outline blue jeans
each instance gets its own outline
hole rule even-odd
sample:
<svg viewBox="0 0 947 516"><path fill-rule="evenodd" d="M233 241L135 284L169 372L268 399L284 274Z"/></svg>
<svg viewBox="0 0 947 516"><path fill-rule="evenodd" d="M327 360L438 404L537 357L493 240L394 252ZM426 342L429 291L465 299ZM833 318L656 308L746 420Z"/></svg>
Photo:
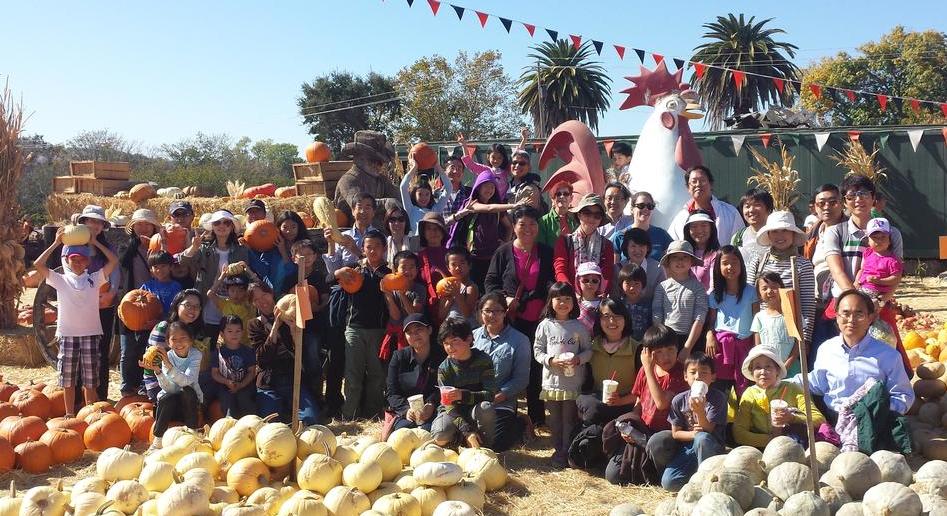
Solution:
<svg viewBox="0 0 947 516"><path fill-rule="evenodd" d="M694 441L687 443L678 442L672 436L670 431L661 431L651 437L646 445L647 451L654 461L659 471L664 467L661 483L663 488L670 491L677 491L686 484L689 479L697 469L698 465L709 457L723 453L725 447L713 434L705 432L699 432L695 437ZM669 458L669 462L663 462ZM672 453L674 449L678 451Z"/></svg>
<svg viewBox="0 0 947 516"><path fill-rule="evenodd" d="M239 418L243 416L256 413L256 398L257 390L255 384L252 383L235 392L231 392L228 388L221 386L217 389L217 398L219 402L221 411L227 416L235 418Z"/></svg>
<svg viewBox="0 0 947 516"><path fill-rule="evenodd" d="M321 340L319 335L319 331L316 327L316 320L314 319L307 322L306 327L303 332L303 360L304 384L308 386L311 392L317 400L322 398L322 390L323 359L321 352Z"/></svg>
<svg viewBox="0 0 947 516"><path fill-rule="evenodd" d="M428 421L421 425L417 425L413 422L401 416L396 416L395 421L392 425L391 432L403 428L421 428L430 432L432 423L434 418L433 417Z"/></svg>
<svg viewBox="0 0 947 516"><path fill-rule="evenodd" d="M136 332L128 331L122 333L120 337L121 353L120 357L121 391L122 395L135 395L143 385L143 370L138 363L142 358L148 342L149 332Z"/></svg>
<svg viewBox="0 0 947 516"><path fill-rule="evenodd" d="M257 407L257 414L263 417L275 413L279 414L279 420L285 423L291 423L290 415L292 407L292 396L293 378L279 378L274 374L268 389L258 388L256 397ZM309 390L305 385L301 385L299 401L299 419L306 426L316 424L319 411Z"/></svg>

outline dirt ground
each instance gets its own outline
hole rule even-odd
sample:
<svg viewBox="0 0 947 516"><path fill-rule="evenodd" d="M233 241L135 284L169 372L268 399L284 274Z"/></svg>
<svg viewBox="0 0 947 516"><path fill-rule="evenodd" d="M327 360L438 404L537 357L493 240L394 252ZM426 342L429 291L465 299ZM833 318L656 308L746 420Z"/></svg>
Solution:
<svg viewBox="0 0 947 516"><path fill-rule="evenodd" d="M616 487L604 480L600 472L592 474L579 470L556 470L549 459L552 451L548 434L541 434L538 438L525 446L502 453L502 460L511 473L511 481L502 491L488 495L486 514L537 515L554 513L568 515L589 515L607 514L614 505L626 502L635 502L648 511L673 494L659 488L644 486ZM936 278L921 278L910 277L905 279L899 291L898 300L920 312L929 312L942 321L947 321L947 285ZM62 479L67 486L95 472L95 454L87 451L83 459L73 464L58 466L45 475L29 475L15 470L0 476L0 486L8 486L12 479L20 489ZM0 365L0 373L8 381L19 385L33 381L52 382L56 380L55 370L50 367L27 368ZM338 432L379 434L379 426L376 422L363 425L330 425ZM117 399L119 377L117 371L113 370L110 377L110 398ZM23 299L32 299L28 292ZM0 496L7 494L5 490L0 492Z"/></svg>

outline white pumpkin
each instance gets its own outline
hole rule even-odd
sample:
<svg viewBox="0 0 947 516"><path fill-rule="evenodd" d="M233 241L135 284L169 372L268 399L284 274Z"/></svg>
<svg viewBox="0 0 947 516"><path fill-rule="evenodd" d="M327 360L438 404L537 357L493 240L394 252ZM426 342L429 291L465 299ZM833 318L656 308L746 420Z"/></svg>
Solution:
<svg viewBox="0 0 947 516"><path fill-rule="evenodd" d="M403 465L410 465L410 458L412 453L421 443L420 437L410 429L406 428L401 428L391 433L386 441L389 446L397 452Z"/></svg>
<svg viewBox="0 0 947 516"><path fill-rule="evenodd" d="M781 464L787 462L793 462L801 464L805 464L805 451L799 443L787 436L776 436L768 443L764 449L762 458L764 470L768 473Z"/></svg>
<svg viewBox="0 0 947 516"><path fill-rule="evenodd" d="M866 514L874 515L920 516L923 510L923 506L919 495L907 487L897 482L882 482L866 490L862 502Z"/></svg>
<svg viewBox="0 0 947 516"><path fill-rule="evenodd" d="M421 505L422 516L431 516L435 511L438 506L447 500L447 496L445 490L439 487L425 486L421 486L409 492Z"/></svg>
<svg viewBox="0 0 947 516"><path fill-rule="evenodd" d="M782 514L797 516L830 516L830 512L829 505L817 495L810 491L805 491L794 494L785 501L781 510Z"/></svg>
<svg viewBox="0 0 947 516"><path fill-rule="evenodd" d="M813 449L815 450L817 464L819 471L816 473L820 476L829 470L832 462L837 455L841 453L840 449L833 444L823 441L817 441L814 446L811 446L806 452L806 459L808 460Z"/></svg>
<svg viewBox="0 0 947 516"><path fill-rule="evenodd" d="M297 481L300 488L316 492L325 495L332 489L342 483L343 466L339 461L321 454L316 453L308 456L302 463L297 473Z"/></svg>
<svg viewBox="0 0 947 516"><path fill-rule="evenodd" d="M277 516L297 516L301 515L312 516L327 516L328 512L322 498L318 495L309 491L304 490L300 490L287 500L280 508Z"/></svg>
<svg viewBox="0 0 947 516"><path fill-rule="evenodd" d="M675 500L672 498L667 498L657 504L654 510L655 516L672 516L675 512ZM777 514L773 516L779 516Z"/></svg>
<svg viewBox="0 0 947 516"><path fill-rule="evenodd" d="M335 435L329 428L322 425L311 425L303 430L297 439L297 455L299 459L304 459L309 455L313 453L322 453L331 457L334 455L337 447L337 441Z"/></svg>
<svg viewBox="0 0 947 516"><path fill-rule="evenodd" d="M415 468L421 464L431 462L449 462L445 449L432 443L423 445L412 452L409 462L410 466Z"/></svg>
<svg viewBox="0 0 947 516"><path fill-rule="evenodd" d="M149 491L164 491L174 483L175 467L168 463L162 462L153 462L144 465L138 477L138 481Z"/></svg>
<svg viewBox="0 0 947 516"><path fill-rule="evenodd" d="M431 432L420 427L416 427L411 429L418 437L421 443L424 443L432 440L432 436Z"/></svg>
<svg viewBox="0 0 947 516"><path fill-rule="evenodd" d="M675 502L675 507L678 514L691 514L695 505L702 495L700 486L693 483L686 483L677 494Z"/></svg>
<svg viewBox="0 0 947 516"><path fill-rule="evenodd" d="M852 501L851 497L842 489L834 486L826 485L821 485L819 492L819 497L827 503L829 510L829 512L834 514L841 506Z"/></svg>
<svg viewBox="0 0 947 516"><path fill-rule="evenodd" d="M914 477L915 482L922 482L932 480L947 478L947 461L941 460L932 460L923 464L917 471Z"/></svg>
<svg viewBox="0 0 947 516"><path fill-rule="evenodd" d="M220 463L227 462L234 464L241 459L256 456L256 449L255 440L256 432L254 428L246 425L241 425L238 420L237 424L225 433L220 448L215 455L216 460Z"/></svg>
<svg viewBox="0 0 947 516"><path fill-rule="evenodd" d="M359 456L357 452L350 445L339 445L331 457L337 460L344 467L350 464L358 462Z"/></svg>
<svg viewBox="0 0 947 516"><path fill-rule="evenodd" d="M174 465L184 456L193 451L193 445L183 446L172 445L168 446L164 446L159 450L144 457L144 463L165 462Z"/></svg>
<svg viewBox="0 0 947 516"><path fill-rule="evenodd" d="M731 497L721 492L714 492L703 495L694 506L692 516L720 516L725 515L742 516L743 511L738 502Z"/></svg>
<svg viewBox="0 0 947 516"><path fill-rule="evenodd" d="M240 496L249 496L251 493L270 482L270 472L266 465L259 459L254 457L248 457L239 460L227 471L227 485L235 489Z"/></svg>
<svg viewBox="0 0 947 516"><path fill-rule="evenodd" d="M120 480L112 485L106 493L106 499L115 502L111 507L127 514L131 514L143 503L150 498L148 491L145 487L136 480Z"/></svg>
<svg viewBox="0 0 947 516"><path fill-rule="evenodd" d="M767 478L767 486L776 496L782 500L786 500L794 494L807 490L811 490L813 487L811 471L809 467L803 464L796 462L784 462L769 471Z"/></svg>
<svg viewBox="0 0 947 516"><path fill-rule="evenodd" d="M465 471L467 471L466 464L468 460L478 455L486 455L492 458L496 458L497 457L496 453L488 448L467 448L461 447L459 449L458 458L456 462Z"/></svg>
<svg viewBox="0 0 947 516"><path fill-rule="evenodd" d="M481 478L485 483L486 490L491 492L501 489L506 485L508 478L508 473L498 459L485 454L477 454L470 458L466 463L467 467L463 470L468 474L476 478Z"/></svg>
<svg viewBox="0 0 947 516"><path fill-rule="evenodd" d="M239 427L252 429L254 434L267 422L261 417L257 415L253 414L249 414L242 417L237 420L235 427Z"/></svg>
<svg viewBox="0 0 947 516"><path fill-rule="evenodd" d="M100 478L109 482L114 482L120 480L128 480L137 479L143 467L143 457L135 452L130 451L130 445L123 448L109 448L103 451L96 460L96 475Z"/></svg>
<svg viewBox="0 0 947 516"><path fill-rule="evenodd" d="M914 474L903 455L886 450L880 450L873 453L869 458L877 464L881 473L881 482L896 482L908 486L912 483Z"/></svg>
<svg viewBox="0 0 947 516"><path fill-rule="evenodd" d="M409 494L398 492L383 496L374 502L371 509L383 514L394 516L421 516L421 505L414 497Z"/></svg>
<svg viewBox="0 0 947 516"><path fill-rule="evenodd" d="M420 485L414 477L412 468L405 468L393 481L400 487L403 492L411 493L416 488L420 486Z"/></svg>
<svg viewBox="0 0 947 516"><path fill-rule="evenodd" d="M380 442L379 439L371 435L361 435L356 438L348 444L358 453L360 458L362 454L369 446Z"/></svg>
<svg viewBox="0 0 947 516"><path fill-rule="evenodd" d="M444 450L445 459L450 462L457 463L459 458L459 454L452 449L449 448Z"/></svg>
<svg viewBox="0 0 947 516"><path fill-rule="evenodd" d="M297 457L297 438L289 426L283 423L266 423L257 433L255 439L257 456L269 467L280 467L289 464Z"/></svg>
<svg viewBox="0 0 947 516"><path fill-rule="evenodd" d="M197 443L201 438L197 431L182 425L168 428L162 438L162 443L163 447L171 446L178 445L176 446L186 447Z"/></svg>
<svg viewBox="0 0 947 516"><path fill-rule="evenodd" d="M342 481L345 486L354 487L365 493L370 493L378 487L383 480L383 471L380 465L376 463L354 463L344 467Z"/></svg>
<svg viewBox="0 0 947 516"><path fill-rule="evenodd" d="M268 486L255 490L246 500L245 504L256 506L262 509L263 513L268 516L275 515L278 511L281 504L280 491L274 488Z"/></svg>
<svg viewBox="0 0 947 516"><path fill-rule="evenodd" d="M374 490L368 494L370 501L373 504L378 499L388 494L399 493L403 493L403 492L398 485L392 482L383 482Z"/></svg>
<svg viewBox="0 0 947 516"><path fill-rule="evenodd" d="M726 460L726 455L716 455L706 459L698 465L697 471L709 473L715 472L723 468L724 461Z"/></svg>
<svg viewBox="0 0 947 516"><path fill-rule="evenodd" d="M470 505L465 502L457 500L447 500L437 505L437 506L431 514L431 516L479 516L480 513Z"/></svg>
<svg viewBox="0 0 947 516"><path fill-rule="evenodd" d="M868 456L859 452L842 452L834 459L830 468L830 472L836 475L847 493L855 500L861 500L865 492L871 487L881 482L881 472L876 463L871 460Z"/></svg>
<svg viewBox="0 0 947 516"><path fill-rule="evenodd" d="M359 458L359 463L365 463L374 462L381 466L383 474L383 481L388 481L392 480L400 473L402 466L401 458L397 452L387 444L379 442L370 445L363 450Z"/></svg>
<svg viewBox="0 0 947 516"><path fill-rule="evenodd" d="M462 480L446 488L447 500L453 500L462 501L467 503L479 511L482 511L485 501L485 492L475 483L464 480Z"/></svg>
<svg viewBox="0 0 947 516"><path fill-rule="evenodd" d="M608 516L642 516L646 514L637 504L631 502L627 502L618 505L612 508Z"/></svg>
<svg viewBox="0 0 947 516"><path fill-rule="evenodd" d="M748 510L752 507L751 503L753 499L754 492L753 490L754 484L750 477L742 471L726 468L707 476L702 485L702 491L706 497L707 493L720 492L726 494L737 501L743 510Z"/></svg>
<svg viewBox="0 0 947 516"><path fill-rule="evenodd" d="M763 455L761 451L754 447L750 446L740 446L730 451L725 457L722 466L725 468L735 469L743 472L750 477L753 485L757 485L766 478L766 474L763 468L762 459Z"/></svg>
<svg viewBox="0 0 947 516"><path fill-rule="evenodd" d="M222 503L231 504L239 502L240 497L236 490L228 486L215 486L210 496L209 502L214 503Z"/></svg>
<svg viewBox="0 0 947 516"><path fill-rule="evenodd" d="M204 451L205 452L193 452L188 454L183 457L175 464L174 468L177 473L182 475L193 469L204 469L213 476L217 476L219 465L212 453Z"/></svg>
<svg viewBox="0 0 947 516"><path fill-rule="evenodd" d="M61 481L58 488L47 486L42 486L34 487L26 491L21 502L19 515L23 516L64 516L69 499L68 495L61 490Z"/></svg>
<svg viewBox="0 0 947 516"><path fill-rule="evenodd" d="M864 516L865 512L864 511L863 504L860 502L855 501L844 504L835 514L835 516Z"/></svg>
<svg viewBox="0 0 947 516"><path fill-rule="evenodd" d="M209 508L209 499L202 487L188 482L173 485L158 497L157 502L159 516L192 516L205 513Z"/></svg>
<svg viewBox="0 0 947 516"><path fill-rule="evenodd" d="M325 496L324 503L329 512L334 516L358 516L363 512L371 509L371 502L367 495L355 488L344 486L337 486L329 490Z"/></svg>
<svg viewBox="0 0 947 516"><path fill-rule="evenodd" d="M194 469L184 473L182 481L196 486L202 489L206 497L210 497L215 487L215 479L206 470L198 469Z"/></svg>
<svg viewBox="0 0 947 516"><path fill-rule="evenodd" d="M86 492L76 496L72 496L70 504L72 508L72 516L94 516L98 510L106 501L105 495L94 492Z"/></svg>
<svg viewBox="0 0 947 516"><path fill-rule="evenodd" d="M104 495L108 488L108 483L103 479L96 476L87 477L80 480L72 486L71 493L73 497L88 492L94 492Z"/></svg>
<svg viewBox="0 0 947 516"><path fill-rule="evenodd" d="M233 427L238 421L234 418L228 416L219 419L212 424L206 438L210 441L215 451L219 450L225 433Z"/></svg>
<svg viewBox="0 0 947 516"><path fill-rule="evenodd" d="M449 462L429 462L418 465L414 469L413 474L415 478L421 485L432 486L449 486L457 483L463 477L463 470L456 464Z"/></svg>

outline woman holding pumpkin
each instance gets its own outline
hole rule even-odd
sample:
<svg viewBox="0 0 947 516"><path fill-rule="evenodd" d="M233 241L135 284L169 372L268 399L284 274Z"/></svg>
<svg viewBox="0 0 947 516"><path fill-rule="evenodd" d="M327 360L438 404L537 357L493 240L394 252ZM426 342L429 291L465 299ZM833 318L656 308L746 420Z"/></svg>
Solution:
<svg viewBox="0 0 947 516"><path fill-rule="evenodd" d="M198 348L208 349L207 339L203 336L203 321L201 316L203 307L203 296L195 289L187 289L178 293L173 299L167 319L158 323L152 330L148 338L148 346L167 350L167 336L169 325L175 322L181 322L187 325ZM144 362L140 360L139 365L145 369L143 381L146 392L152 402L156 402L160 387L153 369L147 368ZM149 351L146 351L145 356L149 356Z"/></svg>

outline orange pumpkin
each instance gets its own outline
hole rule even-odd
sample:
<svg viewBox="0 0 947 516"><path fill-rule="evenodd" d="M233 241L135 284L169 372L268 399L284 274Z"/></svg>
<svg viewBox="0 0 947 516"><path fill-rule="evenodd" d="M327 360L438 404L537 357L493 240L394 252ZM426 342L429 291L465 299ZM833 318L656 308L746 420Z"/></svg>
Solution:
<svg viewBox="0 0 947 516"><path fill-rule="evenodd" d="M20 390L25 390L34 389L38 391L42 392L42 390L46 388L47 384L43 382L35 382L34 380L30 380L29 384L25 384L20 386Z"/></svg>
<svg viewBox="0 0 947 516"><path fill-rule="evenodd" d="M114 407L109 401L99 401L83 406L77 413L75 417L84 420L90 415L97 412L116 412Z"/></svg>
<svg viewBox="0 0 947 516"><path fill-rule="evenodd" d="M11 396L10 401L19 411L24 416L37 416L43 419L49 418L50 414L51 404L49 399L39 391L35 389L30 389L26 390L20 390Z"/></svg>
<svg viewBox="0 0 947 516"><path fill-rule="evenodd" d="M3 382L5 383L0 384L0 402L5 402L9 401L11 395L20 389L15 385L7 382Z"/></svg>
<svg viewBox="0 0 947 516"><path fill-rule="evenodd" d="M140 289L136 289L128 292L122 299L118 307L118 314L120 319L126 327L133 331L143 331L152 329L161 317L163 310L160 300L153 293Z"/></svg>
<svg viewBox="0 0 947 516"><path fill-rule="evenodd" d="M111 292L110 283L106 282L100 287L99 294L99 299L98 304L100 309L104 308L108 308L114 304L114 300L117 293L112 291Z"/></svg>
<svg viewBox="0 0 947 516"><path fill-rule="evenodd" d="M43 280L39 274L36 270L32 270L23 275L22 278L25 287L30 288L37 288Z"/></svg>
<svg viewBox="0 0 947 516"><path fill-rule="evenodd" d="M15 464L15 453L14 448L6 439L0 438L0 475L12 469Z"/></svg>
<svg viewBox="0 0 947 516"><path fill-rule="evenodd" d="M433 169L437 163L437 155L433 148L423 141L414 145L410 150L409 155L412 155L417 165L418 169L422 170Z"/></svg>
<svg viewBox="0 0 947 516"><path fill-rule="evenodd" d="M139 183L132 187L129 192L129 197L133 202L140 203L157 197L157 192L155 188L148 183Z"/></svg>
<svg viewBox="0 0 947 516"><path fill-rule="evenodd" d="M52 452L53 459L55 463L60 464L71 463L81 458L85 450L82 436L74 430L57 428L55 429L49 429L41 436L40 441L46 444Z"/></svg>
<svg viewBox="0 0 947 516"><path fill-rule="evenodd" d="M163 245L166 251L173 255L181 252L187 247L186 242L188 231L187 229L178 225L169 225L165 227L165 234L157 233L150 238L148 248L150 254L161 250Z"/></svg>
<svg viewBox="0 0 947 516"><path fill-rule="evenodd" d="M51 449L44 443L39 441L29 440L14 447L15 457L15 463L16 467L28 473L35 474L44 473L48 471L54 460Z"/></svg>
<svg viewBox="0 0 947 516"><path fill-rule="evenodd" d="M442 297L446 295L448 291L452 288L459 288L462 283L460 279L452 276L447 276L438 281L435 288L437 296Z"/></svg>
<svg viewBox="0 0 947 516"><path fill-rule="evenodd" d="M52 384L44 388L42 392L50 400L50 407L48 417L52 418L64 416L66 412L64 397L64 389L56 385Z"/></svg>
<svg viewBox="0 0 947 516"><path fill-rule="evenodd" d="M303 221L306 228L309 229L315 228L315 221L309 213L302 211L297 212L297 213Z"/></svg>
<svg viewBox="0 0 947 516"><path fill-rule="evenodd" d="M0 423L0 438L4 438L14 446L29 440L38 440L47 429L46 425L41 418L34 416L9 416Z"/></svg>
<svg viewBox="0 0 947 516"><path fill-rule="evenodd" d="M364 278L360 272L350 267L344 267L337 270L335 275L339 283L343 290L350 294L356 294L362 287L364 282Z"/></svg>
<svg viewBox="0 0 947 516"><path fill-rule="evenodd" d="M380 287L383 292L405 291L410 288L410 283L408 278L406 275L399 273L389 273L383 277L380 283Z"/></svg>
<svg viewBox="0 0 947 516"><path fill-rule="evenodd" d="M149 402L133 402L124 406L119 413L122 418L128 420L128 415L134 412L138 411L142 411L154 412L154 405Z"/></svg>
<svg viewBox="0 0 947 516"><path fill-rule="evenodd" d="M264 219L252 222L248 225L244 233L244 238L247 246L253 250L259 252L269 251L275 247L279 234L279 230L274 223Z"/></svg>
<svg viewBox="0 0 947 516"><path fill-rule="evenodd" d="M152 427L155 420L152 412L148 410L139 409L128 412L124 418L131 432L133 441L149 442L152 435Z"/></svg>
<svg viewBox="0 0 947 516"><path fill-rule="evenodd" d="M102 451L111 447L123 447L131 442L132 432L128 424L118 414L112 413L103 414L94 420L85 431L83 438L86 448L93 451Z"/></svg>
<svg viewBox="0 0 947 516"><path fill-rule="evenodd" d="M76 431L78 434L83 435L89 424L83 420L76 417L69 418L63 417L58 417L49 420L46 424L49 429L68 429Z"/></svg>
<svg viewBox="0 0 947 516"><path fill-rule="evenodd" d="M331 152L327 144L319 141L315 141L307 146L305 150L305 156L308 163L325 162L331 160Z"/></svg>
<svg viewBox="0 0 947 516"><path fill-rule="evenodd" d="M18 408L11 403L7 402L0 402L0 423L7 417L20 415Z"/></svg>
<svg viewBox="0 0 947 516"><path fill-rule="evenodd" d="M251 199L261 197L270 197L274 196L277 187L271 183L267 183L265 184L246 188L240 197L247 199Z"/></svg>
<svg viewBox="0 0 947 516"><path fill-rule="evenodd" d="M128 405L147 403L150 410L150 399L146 396L139 395L128 395L121 398L115 403L114 408L119 414L124 416L124 410ZM141 406L136 408L142 408Z"/></svg>
<svg viewBox="0 0 947 516"><path fill-rule="evenodd" d="M297 195L296 186L286 186L284 187L280 187L275 190L275 197L280 198L289 198L293 197Z"/></svg>

